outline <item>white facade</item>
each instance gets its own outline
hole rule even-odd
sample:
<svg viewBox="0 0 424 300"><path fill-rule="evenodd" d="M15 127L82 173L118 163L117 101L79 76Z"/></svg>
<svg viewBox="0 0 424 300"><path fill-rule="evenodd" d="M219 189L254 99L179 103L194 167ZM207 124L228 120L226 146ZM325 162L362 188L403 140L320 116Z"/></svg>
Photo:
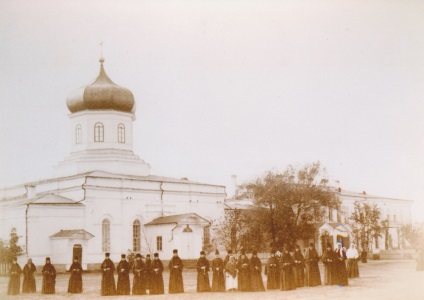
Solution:
<svg viewBox="0 0 424 300"><path fill-rule="evenodd" d="M30 257L37 266L43 264L46 256L51 256L53 265L67 267L72 261L75 249L79 249L83 266L91 270L104 259L104 252L110 252L112 260L118 261L121 254L131 251L145 253L159 252L162 259L170 259L174 248L180 249L180 257L188 259L197 258L201 249L205 229L214 219L218 219L224 212L225 187L194 182L186 179L176 179L150 175L150 166L133 153L133 144L132 123L134 119L133 95L127 90L116 85L106 76L101 59L101 71L96 81L68 98L68 107L72 113L69 115L71 132L70 136L71 154L55 167L52 178L0 190L0 238L7 241L13 228L20 237L19 244L25 248L24 254L18 259L21 263ZM182 214L197 214L191 221L180 220L178 224L164 224L144 225L158 218ZM157 249L157 236L162 238L161 250ZM183 230L188 223L192 229L189 235Z"/></svg>

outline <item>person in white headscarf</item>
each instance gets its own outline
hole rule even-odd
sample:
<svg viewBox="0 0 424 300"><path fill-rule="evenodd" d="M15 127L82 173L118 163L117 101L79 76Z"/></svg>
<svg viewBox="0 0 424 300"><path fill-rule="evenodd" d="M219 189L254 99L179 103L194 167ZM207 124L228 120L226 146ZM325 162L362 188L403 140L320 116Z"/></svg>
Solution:
<svg viewBox="0 0 424 300"><path fill-rule="evenodd" d="M358 262L359 254L354 243L352 243L346 253L347 258L348 260L347 264L347 268L348 278L355 278L359 277L359 271Z"/></svg>

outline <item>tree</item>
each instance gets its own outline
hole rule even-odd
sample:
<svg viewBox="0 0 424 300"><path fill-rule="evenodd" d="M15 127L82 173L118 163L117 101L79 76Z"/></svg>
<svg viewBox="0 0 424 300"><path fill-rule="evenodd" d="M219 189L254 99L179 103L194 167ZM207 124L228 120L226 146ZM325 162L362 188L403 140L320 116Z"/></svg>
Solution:
<svg viewBox="0 0 424 300"><path fill-rule="evenodd" d="M213 224L213 230L215 234L215 238L219 244L224 245L228 250L230 249L236 253L242 249L247 251L256 250L261 250L262 241L261 236L260 229L252 226L254 217L250 210L232 209L225 210L225 212L223 217L215 224Z"/></svg>
<svg viewBox="0 0 424 300"><path fill-rule="evenodd" d="M251 212L255 217L251 226L262 232L267 232L269 236L263 236L264 239L268 240L271 247L277 247L281 248L284 245L293 245L298 239L307 240L315 237L315 230L314 223L320 222L323 219L326 207L335 208L339 205L337 197L328 184L325 169L322 168L319 162L307 164L297 169L292 166L288 166L286 170L282 172L271 170L265 173L265 175L254 180L242 186L240 198L248 198L252 200L254 205Z"/></svg>
<svg viewBox="0 0 424 300"><path fill-rule="evenodd" d="M19 255L23 252L22 247L18 246L19 237L16 232L16 228L12 228L11 230L10 237L9 241L6 241L0 240L0 263L12 263L14 257L20 256Z"/></svg>
<svg viewBox="0 0 424 300"><path fill-rule="evenodd" d="M354 211L349 219L352 221L352 232L356 240L360 242L362 250L369 251L373 239L377 238L381 236L380 232L381 232L383 228L380 224L380 217L381 213L380 210L376 204L370 204L366 202L362 202L356 201L354 204Z"/></svg>

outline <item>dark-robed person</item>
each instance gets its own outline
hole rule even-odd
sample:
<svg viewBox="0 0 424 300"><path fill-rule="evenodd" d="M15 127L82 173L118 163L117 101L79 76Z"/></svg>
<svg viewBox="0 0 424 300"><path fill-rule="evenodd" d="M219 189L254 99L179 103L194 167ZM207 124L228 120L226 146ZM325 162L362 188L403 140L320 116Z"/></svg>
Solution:
<svg viewBox="0 0 424 300"><path fill-rule="evenodd" d="M114 263L110 260L110 255L109 253L105 253L105 258L101 265L102 280L101 281L101 296L116 295L116 291L114 275L115 267Z"/></svg>
<svg viewBox="0 0 424 300"><path fill-rule="evenodd" d="M304 287L305 285L305 270L304 272L305 264L304 257L302 253L299 245L295 245L295 251L293 255L294 263L295 283L296 287Z"/></svg>
<svg viewBox="0 0 424 300"><path fill-rule="evenodd" d="M251 291L265 291L265 288L263 283L262 274L262 263L258 257L257 255L257 251L253 251L252 256L250 260L251 274Z"/></svg>
<svg viewBox="0 0 424 300"><path fill-rule="evenodd" d="M238 290L241 291L250 291L251 289L251 274L250 262L249 260L246 256L245 251L242 251L240 256L237 262L238 276Z"/></svg>
<svg viewBox="0 0 424 300"><path fill-rule="evenodd" d="M225 292L225 287L224 266L224 261L220 258L218 249L215 252L215 258L212 262L212 269L213 273L212 286L211 291L214 292Z"/></svg>
<svg viewBox="0 0 424 300"><path fill-rule="evenodd" d="M54 267L51 263L50 257L46 257L46 262L42 270L43 278L41 294L55 294L55 286L56 280L55 282L56 276L56 271Z"/></svg>
<svg viewBox="0 0 424 300"><path fill-rule="evenodd" d="M10 295L18 295L20 292L20 277L22 272L21 268L17 262L17 258L15 257L14 256L13 261L13 262L10 268L9 273L10 276L8 286L8 290L7 294Z"/></svg>
<svg viewBox="0 0 424 300"><path fill-rule="evenodd" d="M36 291L36 283L34 273L36 272L36 268L34 264L33 265L32 260L33 259L29 258L26 265L24 266L23 273L24 279L23 277L22 293L35 293Z"/></svg>
<svg viewBox="0 0 424 300"><path fill-rule="evenodd" d="M348 279L345 260L347 259L346 252L345 248L343 248L341 242L337 243L337 247L335 250L337 258L336 263L336 272L337 284L341 286L347 286L348 284Z"/></svg>
<svg viewBox="0 0 424 300"><path fill-rule="evenodd" d="M150 294L150 288L151 276L152 270L151 265L152 263L151 256L148 252L148 254L146 254L146 258L145 263L147 271L146 276L146 281L145 286L147 291L148 289Z"/></svg>
<svg viewBox="0 0 424 300"><path fill-rule="evenodd" d="M229 261L231 256L233 256L233 254L232 250L228 249L230 250L227 250L227 254L224 260L224 269L225 267Z"/></svg>
<svg viewBox="0 0 424 300"><path fill-rule="evenodd" d="M129 295L130 293L130 280L129 276L130 270L130 266L127 260L126 261L126 256L125 254L121 254L121 260L118 264L117 269L118 276L117 287L117 294L120 295Z"/></svg>
<svg viewBox="0 0 424 300"><path fill-rule="evenodd" d="M71 293L82 293L83 290L82 275L83 270L81 265L79 261L78 262L78 257L74 257L73 263L72 264L69 269L70 275L68 287L68 292Z"/></svg>
<svg viewBox="0 0 424 300"><path fill-rule="evenodd" d="M335 252L334 252L330 243L327 243L327 245L326 250L325 250L321 259L324 265L324 284L327 285L332 285L337 284L336 273L336 267L337 257Z"/></svg>
<svg viewBox="0 0 424 300"><path fill-rule="evenodd" d="M283 252L280 261L280 268L281 272L280 277L280 286L282 291L291 290L295 289L296 287L295 279L294 266L294 262L293 258L290 254L288 248L286 247Z"/></svg>
<svg viewBox="0 0 424 300"><path fill-rule="evenodd" d="M305 266L306 264L305 280L306 286L311 286L309 287L321 285L321 281L319 268L318 264L319 260L319 257L313 243L310 243L305 256Z"/></svg>
<svg viewBox="0 0 424 300"><path fill-rule="evenodd" d="M267 290L278 289L280 288L280 274L279 259L275 256L275 252L271 250L270 257L265 267L265 275L267 275Z"/></svg>
<svg viewBox="0 0 424 300"><path fill-rule="evenodd" d="M173 256L170 261L169 264L170 273L169 284L169 293L171 294L180 293L184 293L183 278L182 276L183 264L182 260L179 258L177 249L173 249Z"/></svg>
<svg viewBox="0 0 424 300"><path fill-rule="evenodd" d="M359 269L358 264L359 254L354 243L352 243L346 253L347 259L347 264L348 262L347 268L348 278L355 278L359 277Z"/></svg>
<svg viewBox="0 0 424 300"><path fill-rule="evenodd" d="M143 261L144 257L140 254L138 253L134 262L132 270L134 276L133 277L133 281L132 294L135 295L143 295L147 294L146 290L147 276L148 270L145 261Z"/></svg>
<svg viewBox="0 0 424 300"><path fill-rule="evenodd" d="M208 271L209 273L209 262L205 256L205 251L201 251L200 253L200 257L197 262L196 266L197 270L197 292L209 292L211 291Z"/></svg>
<svg viewBox="0 0 424 300"><path fill-rule="evenodd" d="M164 294L164 284L162 272L163 272L163 265L160 259L159 260L159 255L158 253L154 253L154 258L151 262L151 269L149 287L149 294L152 295Z"/></svg>

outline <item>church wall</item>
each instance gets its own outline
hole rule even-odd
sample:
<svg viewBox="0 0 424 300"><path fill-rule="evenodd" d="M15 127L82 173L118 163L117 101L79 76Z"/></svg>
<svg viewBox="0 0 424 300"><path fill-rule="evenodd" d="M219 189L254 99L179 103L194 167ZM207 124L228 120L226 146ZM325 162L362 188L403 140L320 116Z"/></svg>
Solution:
<svg viewBox="0 0 424 300"><path fill-rule="evenodd" d="M79 207L67 205L31 205L28 212L28 257L31 257L36 265L45 263L44 262L45 257L54 255L52 247L52 243L50 236L61 230L80 229L84 228L83 220L84 212L84 207L79 205ZM65 260L70 258L65 258L62 263L66 263ZM71 257L71 253L67 256Z"/></svg>
<svg viewBox="0 0 424 300"><path fill-rule="evenodd" d="M176 224L161 224L163 225L144 226L148 237L148 241L150 245L151 250L153 253L157 252L162 260L169 260L172 256L172 250L174 249L176 229L175 230ZM157 239L158 235L162 237L162 250L158 250L157 245ZM173 231L174 228L174 233Z"/></svg>

